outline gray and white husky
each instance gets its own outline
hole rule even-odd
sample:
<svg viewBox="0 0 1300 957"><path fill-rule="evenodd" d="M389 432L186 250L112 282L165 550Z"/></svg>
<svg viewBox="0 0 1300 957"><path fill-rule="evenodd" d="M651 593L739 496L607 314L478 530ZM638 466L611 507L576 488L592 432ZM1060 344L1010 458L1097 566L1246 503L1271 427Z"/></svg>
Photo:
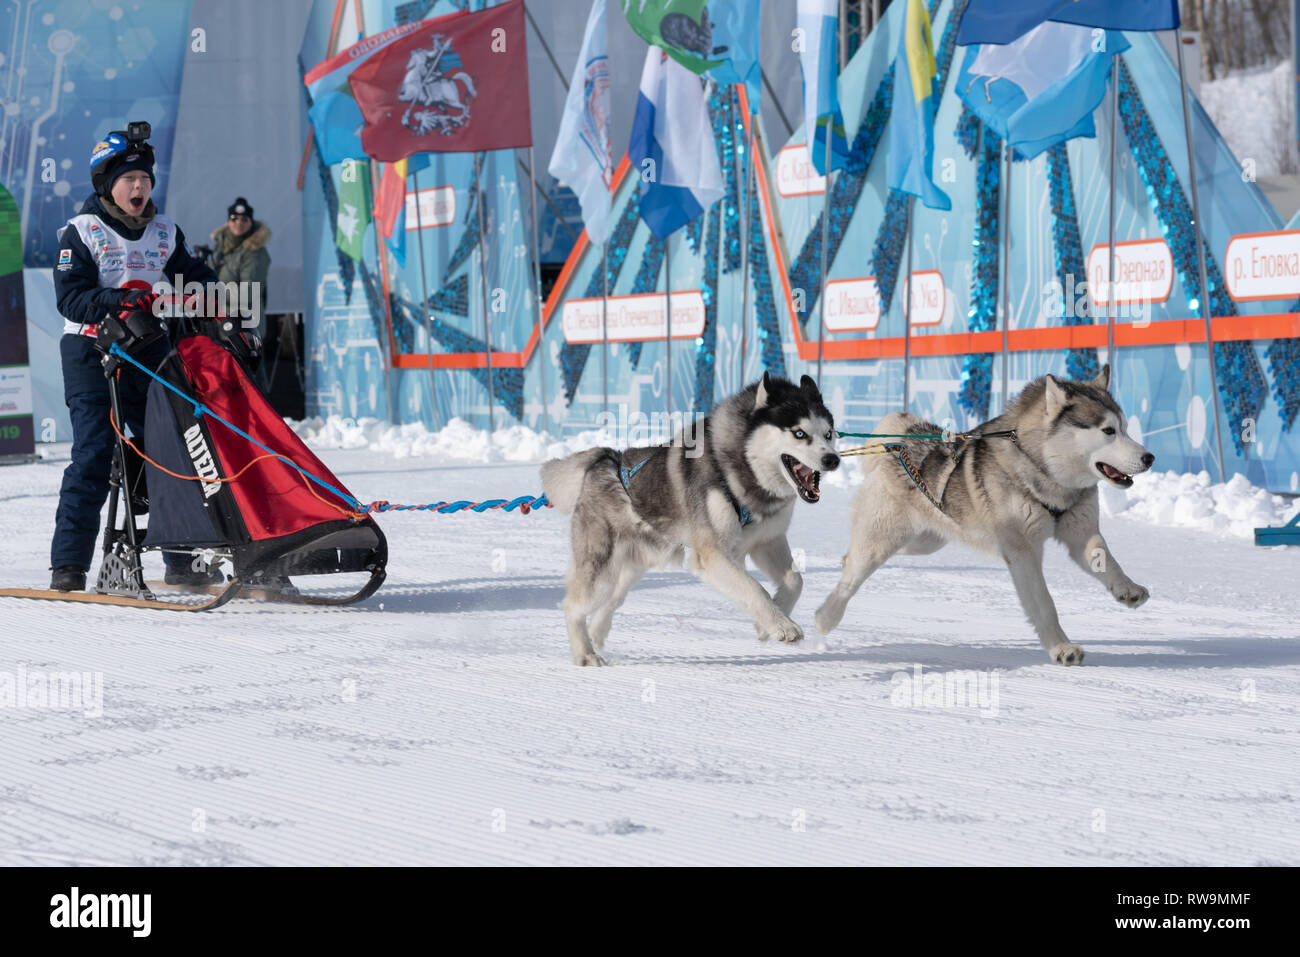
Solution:
<svg viewBox="0 0 1300 957"><path fill-rule="evenodd" d="M1067 665L1081 664L1085 652L1066 638L1042 572L1043 545L1050 537L1061 541L1079 567L1100 581L1120 603L1135 609L1149 599L1148 589L1131 581L1111 554L1099 530L1097 484L1103 480L1123 489L1132 485L1132 474L1150 469L1155 457L1127 435L1125 415L1109 393L1108 365L1090 382L1059 381L1049 375L1029 383L1003 414L974 430L983 433L1011 430L1014 435L945 443L940 440L904 440L905 459L893 453L867 457L864 480L853 505L851 540L840 581L815 614L816 628L825 635L840 623L847 603L867 578L894 554L928 554L954 540L1003 557L1009 569L1021 604L1052 661ZM892 413L880 421L876 431L891 434L935 434L943 429L908 413Z"/></svg>
<svg viewBox="0 0 1300 957"><path fill-rule="evenodd" d="M626 449L596 448L545 463L540 472L546 497L559 511L572 514L572 556L564 612L575 665L604 665L600 655L613 615L634 583L649 569L682 559L689 548L689 568L753 617L760 637L798 643L804 635L789 615L802 590L802 577L795 568L786 536L796 501L818 502L820 473L838 468L834 424L814 381L805 375L799 385L765 374L762 380L721 403L701 421L691 424L668 445ZM747 554L778 585L772 597L744 568Z"/></svg>

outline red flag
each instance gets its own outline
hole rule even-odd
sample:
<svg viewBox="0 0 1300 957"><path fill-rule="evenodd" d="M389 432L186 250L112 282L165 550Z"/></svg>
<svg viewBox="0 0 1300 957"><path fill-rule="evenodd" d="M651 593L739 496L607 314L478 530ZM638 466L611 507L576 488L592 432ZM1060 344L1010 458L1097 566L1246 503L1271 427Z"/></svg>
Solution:
<svg viewBox="0 0 1300 957"><path fill-rule="evenodd" d="M366 122L360 138L367 155L389 163L419 152L466 152L531 146L524 9L522 0L511 0L479 12L464 11L425 21L417 31L383 48L352 72L349 83Z"/></svg>
<svg viewBox="0 0 1300 957"><path fill-rule="evenodd" d="M374 199L374 218L379 224L380 235L386 240L392 240L394 228L400 213L404 209L407 164L404 159L384 167Z"/></svg>

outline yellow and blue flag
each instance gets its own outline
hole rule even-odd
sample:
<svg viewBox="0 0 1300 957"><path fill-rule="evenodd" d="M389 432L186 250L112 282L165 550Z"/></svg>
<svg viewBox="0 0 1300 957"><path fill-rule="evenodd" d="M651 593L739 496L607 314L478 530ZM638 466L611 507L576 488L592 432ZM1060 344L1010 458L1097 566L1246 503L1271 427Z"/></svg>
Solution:
<svg viewBox="0 0 1300 957"><path fill-rule="evenodd" d="M951 209L951 200L933 182L934 125L939 91L933 84L938 71L934 55L930 21L923 0L902 0L907 4L904 23L894 67L894 86L890 120L890 146L887 184L892 189L918 196L927 207L946 210Z"/></svg>

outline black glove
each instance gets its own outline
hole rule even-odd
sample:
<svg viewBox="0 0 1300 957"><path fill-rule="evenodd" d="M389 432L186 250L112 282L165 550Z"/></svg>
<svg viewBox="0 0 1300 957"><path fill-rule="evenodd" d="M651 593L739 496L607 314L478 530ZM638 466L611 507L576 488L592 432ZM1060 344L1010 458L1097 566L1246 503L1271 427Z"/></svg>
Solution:
<svg viewBox="0 0 1300 957"><path fill-rule="evenodd" d="M137 310L152 313L154 304L161 296L150 289L142 289L134 288L126 291L121 301L122 306L124 310Z"/></svg>

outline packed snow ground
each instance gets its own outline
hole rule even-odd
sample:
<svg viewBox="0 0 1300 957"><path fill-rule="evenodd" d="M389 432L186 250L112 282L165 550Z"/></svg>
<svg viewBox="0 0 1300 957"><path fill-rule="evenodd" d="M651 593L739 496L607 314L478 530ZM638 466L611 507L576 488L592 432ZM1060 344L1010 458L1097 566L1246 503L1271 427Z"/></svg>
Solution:
<svg viewBox="0 0 1300 957"><path fill-rule="evenodd" d="M235 603L213 613L188 614L1 599L0 689L70 671L102 674L102 701L71 709L28 703L0 708L0 864L759 864L1300 864L1295 800L1300 780L1300 549L1257 549L1239 530L1260 514L1288 515L1284 501L1248 488L1211 487L1194 477L1142 476L1102 525L1117 559L1153 596L1141 610L1126 610L1051 547L1046 568L1066 632L1089 653L1081 669L1050 665L1019 610L1008 575L995 561L959 548L894 560L864 586L839 630L823 641L811 631L812 612L837 579L852 488L828 486L820 504L798 507L791 538L805 565L805 593L793 616L810 632L801 646L762 645L741 613L680 568L648 574L615 618L605 670L572 666L561 613L568 519L554 512L384 516L391 554L389 583L362 607L327 610ZM396 432L353 442L303 423L325 460L359 498L409 502L539 493L535 462L555 445L523 433L493 441L467 430L454 455L472 451L479 464L454 464ZM37 464L0 469L7 584L43 586L65 445ZM959 692L949 704L926 696L937 676Z"/></svg>

